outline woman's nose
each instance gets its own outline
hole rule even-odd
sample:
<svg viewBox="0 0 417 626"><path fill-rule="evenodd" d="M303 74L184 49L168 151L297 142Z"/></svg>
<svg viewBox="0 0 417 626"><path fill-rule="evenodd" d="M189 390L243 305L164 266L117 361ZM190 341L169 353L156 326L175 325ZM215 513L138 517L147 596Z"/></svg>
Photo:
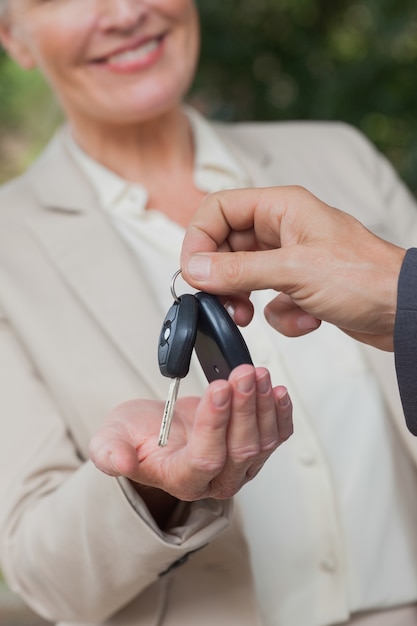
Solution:
<svg viewBox="0 0 417 626"><path fill-rule="evenodd" d="M98 0L100 19L100 27L104 30L110 31L113 30L128 31L134 29L145 17L148 10L147 3L142 0Z"/></svg>

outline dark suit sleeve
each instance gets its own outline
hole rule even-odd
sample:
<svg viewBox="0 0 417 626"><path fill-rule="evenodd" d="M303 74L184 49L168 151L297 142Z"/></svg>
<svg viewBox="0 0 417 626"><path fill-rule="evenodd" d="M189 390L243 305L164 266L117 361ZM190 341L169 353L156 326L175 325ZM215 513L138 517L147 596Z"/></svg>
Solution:
<svg viewBox="0 0 417 626"><path fill-rule="evenodd" d="M405 417L408 428L413 434L417 436L417 248L411 248L406 253L399 277L398 289L397 310L394 334L394 341L395 361L399 388Z"/></svg>

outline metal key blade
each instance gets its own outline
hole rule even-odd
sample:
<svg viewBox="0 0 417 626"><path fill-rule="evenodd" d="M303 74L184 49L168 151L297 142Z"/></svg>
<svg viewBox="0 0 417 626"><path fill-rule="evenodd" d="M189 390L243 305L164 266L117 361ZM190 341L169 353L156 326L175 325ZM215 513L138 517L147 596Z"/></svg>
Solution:
<svg viewBox="0 0 417 626"><path fill-rule="evenodd" d="M193 295L185 294L176 300L169 310L165 318L160 334L158 346L158 360L161 373L171 379L171 384L169 390L164 412L159 436L158 445L163 446L167 445L171 423L173 416L180 380L188 374L197 331L198 311L198 305Z"/></svg>
<svg viewBox="0 0 417 626"><path fill-rule="evenodd" d="M166 402L159 435L158 444L161 448L162 447L166 446L168 441L169 433L173 416L181 378L173 378L171 381Z"/></svg>

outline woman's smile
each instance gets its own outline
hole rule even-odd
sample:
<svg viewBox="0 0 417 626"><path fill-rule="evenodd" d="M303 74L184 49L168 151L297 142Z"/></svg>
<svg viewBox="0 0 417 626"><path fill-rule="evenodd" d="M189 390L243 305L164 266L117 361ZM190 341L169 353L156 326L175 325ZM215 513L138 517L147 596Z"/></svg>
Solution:
<svg viewBox="0 0 417 626"><path fill-rule="evenodd" d="M107 69L117 73L127 73L149 68L160 59L164 51L164 45L166 37L166 33L163 34L147 38L125 46L105 56L93 60L94 64L101 65Z"/></svg>
<svg viewBox="0 0 417 626"><path fill-rule="evenodd" d="M80 6L86 0L67 0L55 3L38 0L15 0L11 7L8 25L3 27L3 38L19 63L26 68L38 66L51 85L73 127L79 127L77 135L86 134L85 123L91 131L94 125L102 135L103 124L113 127L114 123L139 124L177 110L193 79L199 50L199 30L197 9L192 0L98 0L88 5L88 10L80 16Z"/></svg>

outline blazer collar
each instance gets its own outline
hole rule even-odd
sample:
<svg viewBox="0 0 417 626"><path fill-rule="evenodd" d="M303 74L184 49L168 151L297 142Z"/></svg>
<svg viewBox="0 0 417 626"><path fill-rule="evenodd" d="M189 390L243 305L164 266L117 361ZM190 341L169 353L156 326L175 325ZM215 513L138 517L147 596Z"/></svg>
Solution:
<svg viewBox="0 0 417 626"><path fill-rule="evenodd" d="M65 133L69 131L66 126L57 131L57 132L40 156L28 171L28 178L36 198L40 205L48 209L54 209L71 212L89 211L93 205L97 203L97 199L93 189L88 182L85 176L72 158L65 145ZM65 187L65 193L62 192Z"/></svg>
<svg viewBox="0 0 417 626"><path fill-rule="evenodd" d="M254 134L248 137L247 133L239 133L239 126L230 125L219 123L213 123L213 129L246 173L250 185L258 187L270 186L274 184L274 177L269 168L273 162L273 158L270 152L264 144L259 142Z"/></svg>
<svg viewBox="0 0 417 626"><path fill-rule="evenodd" d="M144 275L133 253L122 240L99 205L95 193L68 153L58 133L29 173L29 181L38 202L43 210L37 211L29 226L52 263L79 302L94 319L108 337L141 376L149 388L151 397L164 398L167 386L159 370L157 359L157 348L160 329L166 312L160 310L149 291L148 281L153 279ZM181 390L202 388L197 374L190 372L187 383Z"/></svg>
<svg viewBox="0 0 417 626"><path fill-rule="evenodd" d="M89 211L98 201L96 194L86 177L72 157L65 145L65 134L69 129L64 125L56 134L41 155L28 171L28 177L33 190L38 201L45 208L71 212L78 212ZM273 184L272 175L267 169L273 160L267 148L252 137L248 140L246 136L235 131L226 124L213 123L213 130L244 169L251 184L255 186L268 186ZM62 193L64 180L66 189L65 194Z"/></svg>

